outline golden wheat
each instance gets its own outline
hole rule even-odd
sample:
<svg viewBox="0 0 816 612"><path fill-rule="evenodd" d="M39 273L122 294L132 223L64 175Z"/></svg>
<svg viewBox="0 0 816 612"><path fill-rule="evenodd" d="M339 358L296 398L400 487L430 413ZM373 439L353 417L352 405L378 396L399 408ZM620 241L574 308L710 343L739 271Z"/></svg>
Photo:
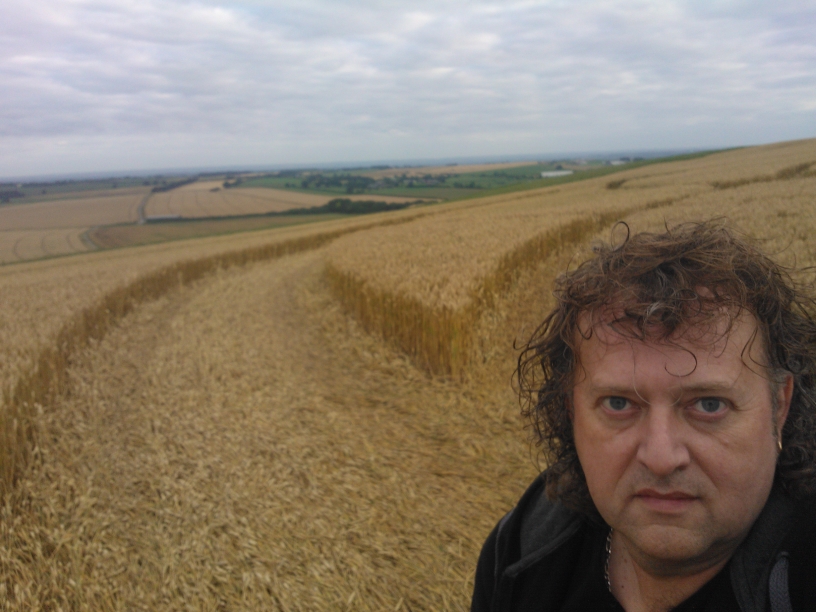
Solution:
<svg viewBox="0 0 816 612"><path fill-rule="evenodd" d="M41 416L46 435L38 451L38 469L28 472L9 497L0 524L0 579L10 608L169 610L173 609L370 610L465 610L479 542L534 472L528 462L517 420L506 414L507 399L428 378L395 353L359 332L338 310L320 284L320 256L307 254L213 275L134 311L102 341L77 356L66 377L71 390Z"/></svg>
<svg viewBox="0 0 816 612"><path fill-rule="evenodd" d="M65 375L72 355L86 345L103 337L111 326L141 303L152 300L177 287L185 285L217 270L275 258L288 254L318 247L341 235L378 224L391 224L411 220L410 216L391 218L375 215L368 219L350 219L304 228L288 228L271 233L260 232L222 240L212 239L198 243L199 255L191 259L192 249L175 249L176 258L166 256L171 248L163 244L161 265L142 256L136 268L143 272L128 283L110 286L97 285L97 290L105 286L95 301L90 296L81 296L88 306L76 307L66 316L51 317L52 326L41 325L41 334L56 336L37 347L36 338L26 337L19 345L9 344L14 349L15 365L4 372L2 402L0 410L0 493L9 490L28 463L36 445L37 417L42 406L50 404L65 391ZM8 306L25 295L9 290ZM27 274L22 286L31 288L31 275ZM55 284L64 290L66 279L63 275ZM15 275L9 275L8 289L12 288ZM71 301L67 300L60 303L64 309ZM9 326L12 330L19 331L18 326ZM123 268L116 267L116 272L122 273Z"/></svg>
<svg viewBox="0 0 816 612"><path fill-rule="evenodd" d="M76 198L21 204L0 205L0 227L4 230L33 230L59 228L72 228L133 222L138 220L138 206L146 192L142 190L138 191L128 190L128 194L102 196L96 195Z"/></svg>
<svg viewBox="0 0 816 612"><path fill-rule="evenodd" d="M0 231L0 264L15 262L76 253L92 250L91 245L83 238L88 228L66 228L60 229L22 230Z"/></svg>
<svg viewBox="0 0 816 612"><path fill-rule="evenodd" d="M816 198L816 176L789 181L757 182L743 185L723 191L715 191L673 207L657 210L640 212L626 217L635 230L658 231L667 224L721 217L744 233L760 240L764 249L786 265L802 268L816 264L816 244L812 238L816 229L816 208L812 205Z"/></svg>
<svg viewBox="0 0 816 612"><path fill-rule="evenodd" d="M188 218L215 216L231 216L280 212L296 208L307 208L321 206L337 196L315 194L267 188L236 188L224 189L209 186L211 182L191 184L169 192L152 194L146 208L146 216L176 215ZM373 200L393 202L407 202L413 199L403 197L367 195L343 196L355 200Z"/></svg>
<svg viewBox="0 0 816 612"><path fill-rule="evenodd" d="M480 541L533 474L506 384L512 365L512 340L539 322L551 302L550 283L559 270L585 256L587 243L622 217L635 229L659 229L664 223L726 215L786 261L816 262L813 246L816 147L813 141L731 152L699 160L651 166L590 182L325 225L86 255L0 268L0 335L33 349L29 355L0 347L19 384L5 405L29 407L26 419L0 430L33 459L0 509L0 598L7 609L88 609L465 610ZM410 354L420 369L343 316L320 281L325 276L346 310ZM429 377L422 370L467 374L462 382ZM326 245L315 251L268 263L275 255Z"/></svg>
<svg viewBox="0 0 816 612"><path fill-rule="evenodd" d="M682 206L686 202L696 201L711 214L725 214L737 189L751 187L764 198L792 189L799 192L797 204L807 201L809 178L816 168L816 141L811 140L729 152L693 160L653 165L621 173L613 181L603 178L552 188L439 207L447 212L403 225L369 231L366 237L341 238L327 249L327 273L337 295L368 329L392 340L431 371L459 375L472 357L474 321L511 285L517 272L567 244L581 242L599 226L636 211Z"/></svg>

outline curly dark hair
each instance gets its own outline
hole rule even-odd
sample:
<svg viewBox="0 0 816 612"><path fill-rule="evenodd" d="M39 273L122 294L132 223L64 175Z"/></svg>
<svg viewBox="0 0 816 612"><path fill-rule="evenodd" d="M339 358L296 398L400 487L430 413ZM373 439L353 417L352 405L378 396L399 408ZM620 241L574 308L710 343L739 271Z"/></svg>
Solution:
<svg viewBox="0 0 816 612"><path fill-rule="evenodd" d="M544 475L548 495L572 508L597 516L576 451L568 402L578 362L577 348L582 338L578 318L589 313L596 325L598 312L611 307L616 314L613 323L640 339L671 341L673 334L690 326L714 324L726 316L729 322L726 335L741 312L754 315L765 349L767 374L772 385L780 383L791 372L795 381L790 411L782 432L783 449L777 461L776 481L797 499L812 497L816 491L816 300L809 284L794 281L791 270L777 263L762 252L757 243L729 228L723 220L675 225L662 233L630 233L625 223L626 237L615 244L602 244L593 248L594 256L575 269L559 276L555 283L556 304L521 351L516 373L523 414L529 418L548 467Z"/></svg>

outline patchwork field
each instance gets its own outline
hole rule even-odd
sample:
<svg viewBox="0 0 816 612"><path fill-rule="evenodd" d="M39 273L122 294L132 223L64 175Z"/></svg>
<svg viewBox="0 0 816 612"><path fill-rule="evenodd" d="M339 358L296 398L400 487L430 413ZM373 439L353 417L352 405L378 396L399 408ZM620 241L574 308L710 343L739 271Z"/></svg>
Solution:
<svg viewBox="0 0 816 612"><path fill-rule="evenodd" d="M0 229L5 230L30 230L85 227L121 223L136 222L138 218L138 206L147 191L139 191L125 195L111 195L64 199L24 204L11 204L0 206Z"/></svg>
<svg viewBox="0 0 816 612"><path fill-rule="evenodd" d="M94 250L140 245L226 233L257 230L334 219L336 215L266 218L239 218L249 216L325 205L333 196L264 188L241 188L223 189L223 180L193 182L166 192L152 192L148 186L128 186L117 188L77 191L62 185L63 190L29 195L19 201L0 205L0 264L27 261ZM348 195L351 200L374 200L392 203L414 202L416 198L385 196ZM163 216L180 217L201 222L192 224L162 223L141 224L146 218Z"/></svg>
<svg viewBox="0 0 816 612"><path fill-rule="evenodd" d="M555 163L514 162L510 163L400 168L365 171L312 171L272 173L241 173L235 177L169 177L127 178L0 185L4 196L0 206L0 232L13 232L0 237L0 264L40 259L90 250L150 244L165 240L175 240L233 231L247 231L317 220L274 220L248 217L323 206L333 198L392 203L434 202L475 196L481 193L529 189L532 183L541 186L540 170L563 167ZM620 167L606 167L596 160L589 166L576 166L576 175L547 180L550 186L620 171ZM189 226L178 225L177 220L203 221ZM377 189L367 190L365 185L378 184ZM139 227L146 222L154 226L149 228Z"/></svg>
<svg viewBox="0 0 816 612"><path fill-rule="evenodd" d="M89 228L64 228L33 230L22 230L0 231L0 264L37 259L47 257L79 253L94 249L84 237L86 232Z"/></svg>
<svg viewBox="0 0 816 612"><path fill-rule="evenodd" d="M313 223L343 218L343 215L322 214L318 215L285 215L270 217L240 217L211 220L206 218L184 222L178 222L118 225L93 228L88 231L87 238L96 246L104 249L128 247L224 234L261 230Z"/></svg>
<svg viewBox="0 0 816 612"><path fill-rule="evenodd" d="M803 266L816 263L811 236L816 226L816 140L726 152L695 160L653 165L585 182L378 215L13 265L0 269L0 371L5 392L1 409L0 599L5 609L171 610L179 609L366 610L466 610L476 557L483 538L537 471L508 381L514 365L513 340L531 332L550 304L549 288L556 273L583 258L592 240L609 237L616 220L626 220L634 230L658 229L668 222L725 216L784 260Z"/></svg>
<svg viewBox="0 0 816 612"><path fill-rule="evenodd" d="M81 197L65 197L39 202L0 205L0 264L83 252L94 249L95 245L87 239L86 232L94 226L138 222L138 206L147 193L147 188L130 188L121 190L127 193L112 195L110 191L83 192Z"/></svg>
<svg viewBox="0 0 816 612"><path fill-rule="evenodd" d="M281 212L295 208L307 208L321 206L337 196L302 193L278 189L262 188L236 188L224 189L218 184L207 182L196 182L169 192L153 194L146 207L146 217L176 215L188 218L261 214L271 212ZM350 195L349 198L355 200L375 200L394 202L409 202L415 199L403 197L382 197Z"/></svg>

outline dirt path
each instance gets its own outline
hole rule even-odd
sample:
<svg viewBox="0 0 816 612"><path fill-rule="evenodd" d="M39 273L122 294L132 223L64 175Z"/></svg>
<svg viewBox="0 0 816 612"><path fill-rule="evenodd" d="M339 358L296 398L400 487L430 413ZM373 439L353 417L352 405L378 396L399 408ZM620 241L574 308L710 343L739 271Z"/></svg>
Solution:
<svg viewBox="0 0 816 612"><path fill-rule="evenodd" d="M143 197L139 203L137 207L137 224L144 224L146 221L146 207L149 200L152 194L152 191L148 191Z"/></svg>
<svg viewBox="0 0 816 612"><path fill-rule="evenodd" d="M321 253L313 252L222 274L142 308L84 356L73 370L74 392L49 416L51 436L42 442L43 464L20 489L27 513L4 517L0 592L23 608L34 602L57 609L190 610L276 609L289 610L467 609L472 571L482 540L533 474L513 405L504 394L485 395L420 373L401 357L362 332L334 306L321 280Z"/></svg>

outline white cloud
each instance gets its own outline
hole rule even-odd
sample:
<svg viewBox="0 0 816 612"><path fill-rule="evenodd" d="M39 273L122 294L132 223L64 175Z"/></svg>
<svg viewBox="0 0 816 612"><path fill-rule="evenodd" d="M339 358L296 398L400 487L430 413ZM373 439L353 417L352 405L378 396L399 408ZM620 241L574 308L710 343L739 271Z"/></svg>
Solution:
<svg viewBox="0 0 816 612"><path fill-rule="evenodd" d="M83 171L113 163L107 147L132 146L135 153L115 162L140 167L294 162L625 148L719 146L816 135L812 92L816 86L816 10L804 2L724 2L496 1L420 0L405 4L377 1L319 0L188 2L173 0L29 0L6 9L0 28L0 75L6 92L0 110L0 175L38 171L38 164ZM44 143L62 139L87 148L81 167L59 147L44 147L39 163L35 146L27 157L14 154L23 142ZM175 139L186 146L169 146L161 154L136 143L169 142Z"/></svg>

